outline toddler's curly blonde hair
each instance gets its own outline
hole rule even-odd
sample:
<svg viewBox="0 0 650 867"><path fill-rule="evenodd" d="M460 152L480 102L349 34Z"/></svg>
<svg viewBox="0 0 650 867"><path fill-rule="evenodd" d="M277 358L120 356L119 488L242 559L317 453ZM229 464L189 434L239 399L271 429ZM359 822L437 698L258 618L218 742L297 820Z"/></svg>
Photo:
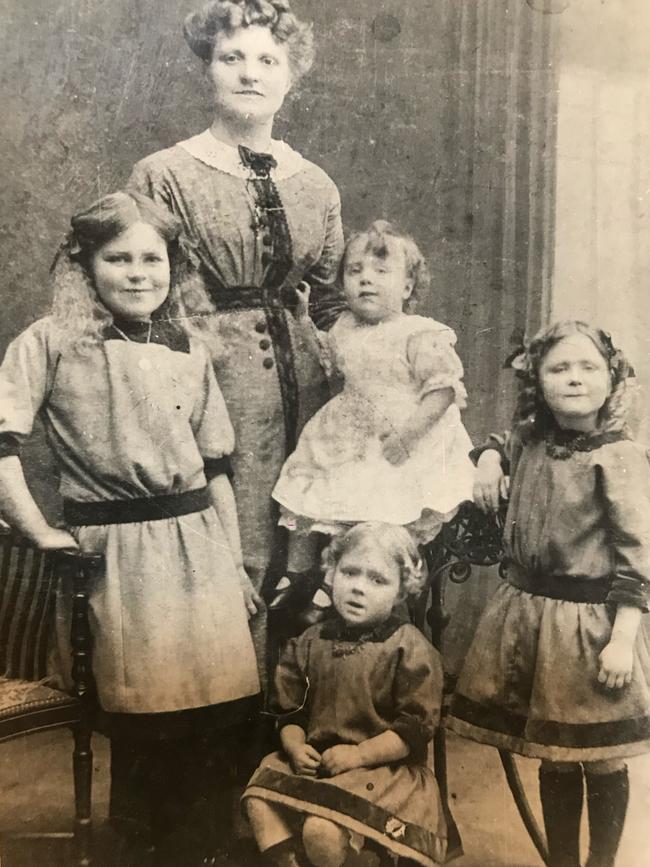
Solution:
<svg viewBox="0 0 650 867"><path fill-rule="evenodd" d="M365 522L357 525L335 537L323 552L322 558L323 566L327 574L326 583L330 580L338 562L345 554L360 544L369 542L395 562L400 572L401 599L419 594L424 586L425 576L421 559L414 539L406 527L379 522Z"/></svg>
<svg viewBox="0 0 650 867"><path fill-rule="evenodd" d="M430 273L425 259L414 239L395 225L385 220L375 220L364 230L353 233L347 240L339 269L339 284L343 285L347 257L351 246L360 241L366 241L365 250L382 259L389 257L394 250L395 246L401 247L404 253L406 275L412 284L412 290L410 295L404 302L404 312L411 313L415 311L419 299L423 292L428 289L430 282Z"/></svg>

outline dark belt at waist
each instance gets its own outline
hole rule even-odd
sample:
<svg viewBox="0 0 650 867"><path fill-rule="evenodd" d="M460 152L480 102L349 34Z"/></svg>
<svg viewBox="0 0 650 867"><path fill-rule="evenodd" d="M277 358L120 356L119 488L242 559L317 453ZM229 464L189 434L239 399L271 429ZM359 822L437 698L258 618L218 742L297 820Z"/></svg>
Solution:
<svg viewBox="0 0 650 867"><path fill-rule="evenodd" d="M295 304L295 289L290 286L283 287L278 291L267 292L258 286L217 286L210 283L209 278L205 279L212 302L218 311L250 310L263 309L268 306L276 306L280 308L290 307Z"/></svg>
<svg viewBox="0 0 650 867"><path fill-rule="evenodd" d="M207 486L182 493L134 499L87 502L64 500L64 520L68 526L77 526L134 523L167 519L205 510L211 505Z"/></svg>
<svg viewBox="0 0 650 867"><path fill-rule="evenodd" d="M588 578L569 576L557 576L528 572L514 563L508 563L505 569L506 580L511 585L532 595L542 596L554 599L572 602L597 604L606 602L611 587L612 579L608 576L597 578Z"/></svg>

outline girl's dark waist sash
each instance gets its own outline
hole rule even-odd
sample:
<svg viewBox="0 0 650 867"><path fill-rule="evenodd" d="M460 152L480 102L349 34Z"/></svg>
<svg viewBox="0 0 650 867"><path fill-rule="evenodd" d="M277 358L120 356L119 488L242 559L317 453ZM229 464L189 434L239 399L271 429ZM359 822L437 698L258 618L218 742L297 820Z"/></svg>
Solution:
<svg viewBox="0 0 650 867"><path fill-rule="evenodd" d="M112 524L135 523L167 519L202 511L211 505L207 486L182 493L133 499L86 502L64 500L64 519L68 526L82 526Z"/></svg>
<svg viewBox="0 0 650 867"><path fill-rule="evenodd" d="M532 595L542 596L554 599L573 602L598 604L606 602L612 583L610 576L595 578L589 578L570 576L555 576L526 570L510 561L505 568L506 581L511 585Z"/></svg>

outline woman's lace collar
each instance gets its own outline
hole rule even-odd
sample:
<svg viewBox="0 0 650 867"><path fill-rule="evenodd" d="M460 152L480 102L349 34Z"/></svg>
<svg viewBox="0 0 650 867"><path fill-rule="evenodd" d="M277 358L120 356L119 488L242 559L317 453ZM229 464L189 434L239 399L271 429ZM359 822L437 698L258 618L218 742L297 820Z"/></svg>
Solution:
<svg viewBox="0 0 650 867"><path fill-rule="evenodd" d="M243 164L237 147L225 143L215 138L210 131L208 130L178 143L178 146L182 148L193 157L210 166L233 176L245 179L250 179L250 169ZM280 180L288 178L304 169L305 161L300 154L283 141L277 140L272 140L269 152L276 160L277 166L271 170L271 177L275 180Z"/></svg>

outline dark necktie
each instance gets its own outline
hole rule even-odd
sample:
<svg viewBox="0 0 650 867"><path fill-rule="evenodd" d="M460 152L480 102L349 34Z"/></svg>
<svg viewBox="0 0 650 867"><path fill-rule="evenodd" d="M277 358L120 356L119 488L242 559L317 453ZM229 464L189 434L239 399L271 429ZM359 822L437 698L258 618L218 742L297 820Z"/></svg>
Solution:
<svg viewBox="0 0 650 867"><path fill-rule="evenodd" d="M256 152L245 146L239 144L238 149L241 161L246 167L250 168L257 177L268 178L270 175L270 169L277 167L277 162L271 154Z"/></svg>

